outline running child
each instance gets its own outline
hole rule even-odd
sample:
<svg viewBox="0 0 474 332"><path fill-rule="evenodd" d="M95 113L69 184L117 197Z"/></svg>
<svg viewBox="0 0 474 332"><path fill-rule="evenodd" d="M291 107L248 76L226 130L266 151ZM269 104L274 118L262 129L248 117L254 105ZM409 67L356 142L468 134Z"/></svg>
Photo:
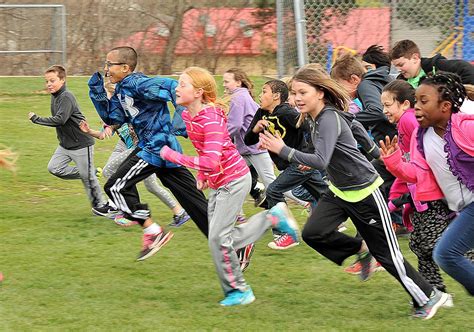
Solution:
<svg viewBox="0 0 474 332"><path fill-rule="evenodd" d="M209 203L208 207L209 227L209 246L225 297L220 303L223 306L244 305L256 300L252 290L245 281L235 249L239 249L257 240L271 224L280 230L296 237L297 230L294 221L288 221L287 212L284 205L274 207L269 213L270 217L267 221L267 212L264 211L254 216L246 223L236 225L237 219L251 186L251 178L248 166L232 142L227 127L227 121L223 107L216 101L217 91L216 82L210 73L204 69L197 67L189 67L181 74L176 91L176 102L187 108L182 114L188 135L199 156L188 156L167 146L163 146L160 153L161 157L165 160L198 170L197 179L197 185L200 190L209 188Z"/></svg>
<svg viewBox="0 0 474 332"><path fill-rule="evenodd" d="M474 295L474 262L464 255L474 247L474 115L458 112L466 96L466 91L458 75L451 73L438 73L422 81L416 91L415 115L420 127L411 142L411 163L400 163L400 149L396 140L387 139L381 147L384 158L391 167L408 175L416 181L417 185L424 181L427 170L431 170L451 210L456 211L458 215L445 230L436 244L433 254L434 261L447 273L464 286L470 295ZM421 198L419 192L415 198Z"/></svg>
<svg viewBox="0 0 474 332"><path fill-rule="evenodd" d="M339 113L348 109L349 97L343 89L335 82L319 72L311 69L302 69L295 74L291 87L295 92L295 101L302 115L300 122L307 120L312 124L312 139L315 149L315 153L305 153L285 145L283 140L268 133L260 134L261 144L270 151L276 153L283 159L326 171L330 182L330 192L322 196L303 229L302 238L312 248L335 263L341 265L346 258L357 254L362 265L361 280L367 280L372 272L372 254L390 274L395 277L419 307L413 316L429 320L447 300L448 295L434 288L404 259L392 228L390 215L382 194L379 188L383 181L372 165L359 151L349 125ZM352 237L337 231L338 225L349 217L368 246L359 238Z"/></svg>
<svg viewBox="0 0 474 332"><path fill-rule="evenodd" d="M48 165L48 171L53 175L65 180L76 179L81 179L92 206L92 210L95 214L95 209L100 209L106 213L100 215L108 216L114 213L116 209L108 205L103 196L96 174L93 157L94 146L94 139L80 130L79 123L85 118L81 111L74 95L66 88L66 71L64 67L59 65L54 65L45 70L45 76L46 86L51 96L51 117L41 117L32 112L29 113L29 118L33 123L41 125L55 128L59 142L59 146L56 149ZM69 165L70 162L75 162L74 166Z"/></svg>

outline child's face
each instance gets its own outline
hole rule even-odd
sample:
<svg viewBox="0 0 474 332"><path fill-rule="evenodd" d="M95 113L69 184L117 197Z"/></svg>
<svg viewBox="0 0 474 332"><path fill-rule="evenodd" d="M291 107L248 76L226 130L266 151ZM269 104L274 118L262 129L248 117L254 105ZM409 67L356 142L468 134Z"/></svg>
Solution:
<svg viewBox="0 0 474 332"><path fill-rule="evenodd" d="M57 73L55 72L49 72L45 74L45 80L47 89L51 94L55 93L61 89L65 82L65 80L59 78Z"/></svg>
<svg viewBox="0 0 474 332"><path fill-rule="evenodd" d="M276 98L277 97L279 98L278 94L273 93L270 86L268 85L263 85L261 94L259 95L260 103L260 107L265 110L273 110Z"/></svg>
<svg viewBox="0 0 474 332"><path fill-rule="evenodd" d="M105 76L109 78L111 83L114 84L119 82L123 80L129 73L129 69L128 65L119 61L119 55L118 51L112 51L107 54L106 59L104 66Z"/></svg>
<svg viewBox="0 0 474 332"><path fill-rule="evenodd" d="M416 99L415 108L415 116L418 122L422 128L426 128L431 126L435 126L442 121L444 117L442 109L446 107L446 103L451 104L448 102L439 102L439 96L438 92L436 88L430 85L421 84L417 89L415 95Z"/></svg>
<svg viewBox="0 0 474 332"><path fill-rule="evenodd" d="M415 53L411 57L407 58L408 57L402 57L392 60L392 63L400 73L403 77L407 79L416 77L418 74L421 68L421 61L419 55Z"/></svg>
<svg viewBox="0 0 474 332"><path fill-rule="evenodd" d="M307 113L315 115L321 111L325 105L323 99L325 94L320 90L306 83L297 81L292 81L292 89L295 94L295 102L298 109L302 113Z"/></svg>
<svg viewBox="0 0 474 332"><path fill-rule="evenodd" d="M177 104L184 106L188 106L196 100L200 98L199 90L196 90L192 83L193 82L190 76L186 74L181 74L179 78L178 84L176 88L176 100Z"/></svg>
<svg viewBox="0 0 474 332"><path fill-rule="evenodd" d="M242 86L242 85L241 81L236 81L235 79L235 75L232 73L225 73L223 76L223 85L226 93L229 94L237 88Z"/></svg>
<svg viewBox="0 0 474 332"><path fill-rule="evenodd" d="M383 107L383 112L391 123L398 123L399 119L403 114L406 109L405 107L406 105L405 103L403 104L396 100L394 94L388 91L384 91L381 96L381 100Z"/></svg>

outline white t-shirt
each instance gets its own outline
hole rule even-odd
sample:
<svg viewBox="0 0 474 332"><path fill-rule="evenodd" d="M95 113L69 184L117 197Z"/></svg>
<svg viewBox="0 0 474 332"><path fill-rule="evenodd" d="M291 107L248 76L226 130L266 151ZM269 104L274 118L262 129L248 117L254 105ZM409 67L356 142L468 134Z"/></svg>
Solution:
<svg viewBox="0 0 474 332"><path fill-rule="evenodd" d="M460 111L464 113L470 114L474 114L474 101L472 101L467 98L466 98L461 106Z"/></svg>
<svg viewBox="0 0 474 332"><path fill-rule="evenodd" d="M474 193L469 190L465 185L458 181L457 177L453 175L449 168L447 160L447 152L444 151L444 147L446 142L442 137L438 136L432 127L430 127L425 134L423 142L426 160L431 168L438 183L444 195L450 209L454 211L459 211L469 204L474 201Z"/></svg>

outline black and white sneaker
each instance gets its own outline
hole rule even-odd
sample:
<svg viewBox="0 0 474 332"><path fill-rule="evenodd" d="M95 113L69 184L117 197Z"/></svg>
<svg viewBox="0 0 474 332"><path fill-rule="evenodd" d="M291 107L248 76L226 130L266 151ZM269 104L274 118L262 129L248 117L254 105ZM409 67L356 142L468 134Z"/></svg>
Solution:
<svg viewBox="0 0 474 332"><path fill-rule="evenodd" d="M92 212L96 215L105 217L110 219L114 219L116 214L119 212L117 209L112 207L108 204L105 204L101 206L97 206L92 208Z"/></svg>

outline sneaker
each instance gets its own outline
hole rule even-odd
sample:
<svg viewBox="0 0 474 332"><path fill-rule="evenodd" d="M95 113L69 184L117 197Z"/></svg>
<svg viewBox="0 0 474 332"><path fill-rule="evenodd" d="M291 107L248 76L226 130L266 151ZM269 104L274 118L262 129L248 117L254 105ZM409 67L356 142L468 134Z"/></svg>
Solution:
<svg viewBox="0 0 474 332"><path fill-rule="evenodd" d="M436 289L434 289L431 294L429 301L421 307L416 308L413 317L418 318L425 320L431 319L436 313L439 308L443 306L448 299L449 298L449 294L440 291Z"/></svg>
<svg viewBox="0 0 474 332"><path fill-rule="evenodd" d="M258 189L257 188L258 192L255 198L254 199L254 206L256 207L260 207L262 203L266 200L266 193L264 189Z"/></svg>
<svg viewBox="0 0 474 332"><path fill-rule="evenodd" d="M267 216L270 220L273 228L278 232L285 234L291 237L294 243L298 243L298 237L299 229L296 221L289 210L285 202L280 202L277 204L268 211Z"/></svg>
<svg viewBox="0 0 474 332"><path fill-rule="evenodd" d="M361 281L367 281L375 271L374 267L375 265L375 260L371 254L369 254L371 253L367 251L360 254L358 254L358 262L361 266L359 276Z"/></svg>
<svg viewBox="0 0 474 332"><path fill-rule="evenodd" d="M250 264L250 261L254 251L255 247L254 243L251 243L246 246L240 249L236 250L236 252L240 262L240 267L242 272L243 272L247 269Z"/></svg>
<svg viewBox="0 0 474 332"><path fill-rule="evenodd" d="M228 293L225 298L224 300L220 301L220 305L223 306L245 305L252 303L255 299L255 297L252 290L250 286L247 286L247 289L244 291L234 290Z"/></svg>
<svg viewBox="0 0 474 332"><path fill-rule="evenodd" d="M452 294L447 293L448 297L446 301L444 302L442 306L446 308L450 308L454 307L453 296Z"/></svg>
<svg viewBox="0 0 474 332"><path fill-rule="evenodd" d="M174 234L169 231L162 230L160 233L152 234L143 234L143 247L137 258L137 261L142 261L152 256L157 252L172 238Z"/></svg>
<svg viewBox="0 0 474 332"><path fill-rule="evenodd" d="M119 212L108 204L105 204L101 206L97 206L92 208L92 212L96 215L106 217L110 219L114 219L116 214Z"/></svg>
<svg viewBox="0 0 474 332"><path fill-rule="evenodd" d="M288 234L283 234L273 241L268 243L268 247L272 249L279 250L285 250L293 247L299 245L299 242L295 241L293 237Z"/></svg>
<svg viewBox="0 0 474 332"><path fill-rule="evenodd" d="M359 275L361 270L361 265L359 261L358 260L352 264L344 269L344 273L345 272L350 274ZM374 267L373 265L374 272L385 271L385 268L377 261L375 261Z"/></svg>
<svg viewBox="0 0 474 332"><path fill-rule="evenodd" d="M178 215L174 215L173 218L172 222L168 225L170 226L175 227L180 227L190 219L190 217L186 211L185 211Z"/></svg>
<svg viewBox="0 0 474 332"><path fill-rule="evenodd" d="M123 214L119 213L115 215L114 220L115 224L122 227L128 227L133 226L138 224L138 222L127 219Z"/></svg>

